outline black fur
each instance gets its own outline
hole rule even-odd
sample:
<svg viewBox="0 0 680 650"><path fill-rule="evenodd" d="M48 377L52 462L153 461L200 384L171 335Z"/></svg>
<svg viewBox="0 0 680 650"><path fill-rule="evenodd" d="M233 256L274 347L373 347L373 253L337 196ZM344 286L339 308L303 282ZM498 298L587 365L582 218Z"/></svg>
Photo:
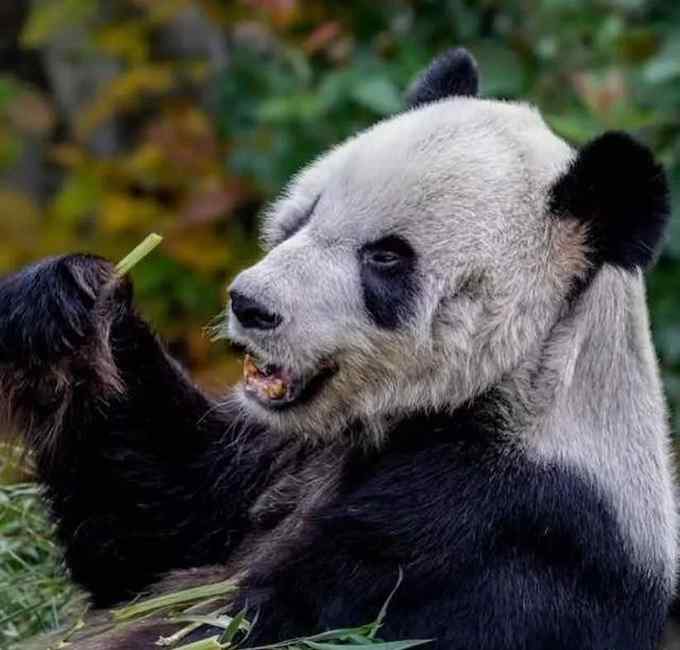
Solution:
<svg viewBox="0 0 680 650"><path fill-rule="evenodd" d="M373 322L380 327L387 329L394 329L404 322L412 312L417 288L415 275L416 263L416 254L408 242L399 236L389 236L365 246L359 252L360 276L365 306ZM392 262L380 262L380 257L391 256Z"/></svg>
<svg viewBox="0 0 680 650"><path fill-rule="evenodd" d="M587 224L591 260L595 268L605 262L627 269L647 268L653 263L661 246L670 213L669 192L664 170L655 161L650 150L623 132L609 132L593 140L580 151L565 174L557 181L551 192L550 208L560 218L573 218Z"/></svg>
<svg viewBox="0 0 680 650"><path fill-rule="evenodd" d="M228 404L221 409L192 385L131 307L128 292L100 260L80 257L51 261L0 283L0 304L14 306L0 313L0 339L18 347L3 346L0 384L5 386L30 358L33 342L72 341L59 358L33 359L45 376L57 371L68 376L70 390L65 404L44 406L35 420L31 404L38 385L29 379L18 386L17 400L0 391L0 403L14 420L39 429L29 432L72 576L93 594L96 605L107 606L147 588L166 571L215 564L223 567L175 578L174 586L221 578L246 569L234 610L246 603L261 614L250 641L253 645L373 620L402 570L405 579L392 602L381 638L432 638L434 650L652 650L659 639L669 597L662 586L661 567L639 568L629 557L610 506L589 481L563 466L537 465L507 441L490 397L452 415L416 416L396 426L386 448L368 454L341 442L313 447L242 421ZM122 388L102 399L87 370L97 359L79 355L88 346L88 331L97 336L110 324L110 345ZM108 650L142 647L167 629L150 619L99 646ZM50 429L59 462L49 462L35 436ZM70 278L73 269L90 280L82 292L74 291ZM46 427L60 410L59 429ZM74 650L94 646L73 641Z"/></svg>
<svg viewBox="0 0 680 650"><path fill-rule="evenodd" d="M129 284L112 279L112 267L94 258L75 256L42 263L0 283L0 304L14 306L0 315L0 339L3 343L0 370L0 410L23 431L35 450L40 477L45 482L72 577L92 593L96 605L105 606L133 596L172 567L188 567L225 559L241 539L249 501L237 496L247 489L256 492L264 485L259 465L269 452L278 454L275 439L254 428L249 433L250 445L240 455L239 472L230 472L218 466L229 442L224 415L185 376L130 305ZM102 383L95 380L99 352L85 340L110 324L110 343L123 392L102 391ZM70 277L73 272L88 266L91 285L76 289ZM67 388L54 395L52 375L66 376ZM53 353L43 354L53 342Z"/></svg>
<svg viewBox="0 0 680 650"><path fill-rule="evenodd" d="M28 268L21 274L5 279L2 283L2 319L3 335L0 339L0 364L9 360L19 360L16 355L24 353L23 362L57 360L80 345L94 334L95 326L89 314L94 307L96 299L93 287L106 271L104 262L97 264L96 258L83 256L78 258L50 260ZM36 313L43 314L44 319L41 327L35 327L33 320Z"/></svg>
<svg viewBox="0 0 680 650"><path fill-rule="evenodd" d="M393 601L382 634L386 639L435 638L433 649L507 650L653 649L661 633L667 597L660 582L642 573L626 555L612 512L590 483L562 467L534 465L519 449L512 450L500 432L479 427L480 418L474 409L451 417L415 418L399 427L388 448L372 456L349 456L336 499L315 513L286 556L274 555L253 569L240 599L261 606L261 619L273 622L273 629L256 628L253 643L271 642L277 634L291 637L312 629L320 630L364 623L378 609L394 583L400 566L405 578ZM649 602L661 604L649 611Z"/></svg>
<svg viewBox="0 0 680 650"><path fill-rule="evenodd" d="M449 50L435 59L427 69L421 74L408 91L406 98L407 106L413 108L445 98L457 96L477 96L479 86L479 77L477 65L472 55L462 47Z"/></svg>

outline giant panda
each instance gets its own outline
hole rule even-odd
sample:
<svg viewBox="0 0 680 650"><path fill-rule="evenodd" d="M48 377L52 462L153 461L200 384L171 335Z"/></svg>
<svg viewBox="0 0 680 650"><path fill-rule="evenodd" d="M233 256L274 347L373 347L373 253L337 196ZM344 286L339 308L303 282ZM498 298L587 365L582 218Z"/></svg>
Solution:
<svg viewBox="0 0 680 650"><path fill-rule="evenodd" d="M382 639L432 639L431 649L451 650L651 650L657 646L674 585L677 526L665 405L649 329L642 272L654 261L669 213L665 175L647 148L623 133L608 132L576 151L550 131L536 109L524 103L477 98L477 66L468 52L457 48L437 58L408 91L408 109L337 146L300 173L266 215L263 232L266 255L230 284L230 305L220 331L246 350L244 380L224 398L210 398L191 382L135 310L130 282L115 276L112 264L95 256L75 255L46 260L4 279L0 285L0 395L4 416L32 448L72 578L89 592L95 607L107 607L138 595L232 578L239 586L231 606L260 611L249 643L256 645L371 621L403 574L380 633ZM72 643L77 650L152 647L168 625L151 619L104 638Z"/></svg>

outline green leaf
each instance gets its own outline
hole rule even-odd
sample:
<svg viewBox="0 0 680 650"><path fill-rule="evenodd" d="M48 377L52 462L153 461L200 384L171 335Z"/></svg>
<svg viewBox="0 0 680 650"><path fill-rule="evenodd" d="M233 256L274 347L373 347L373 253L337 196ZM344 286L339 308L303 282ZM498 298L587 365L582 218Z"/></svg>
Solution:
<svg viewBox="0 0 680 650"><path fill-rule="evenodd" d="M12 168L20 157L24 149L24 143L17 133L0 133L0 170L3 170L7 168Z"/></svg>
<svg viewBox="0 0 680 650"><path fill-rule="evenodd" d="M371 644L374 645L377 643L370 637L358 634L351 634L347 636L347 640L351 642L351 644L356 645L367 645Z"/></svg>
<svg viewBox="0 0 680 650"><path fill-rule="evenodd" d="M433 642L431 639L425 639L423 640L411 640L388 642L375 642L363 645L352 645L328 643L320 643L304 639L303 643L314 650L328 650L345 649L350 647L356 650L403 650Z"/></svg>
<svg viewBox="0 0 680 650"><path fill-rule="evenodd" d="M196 587L173 593L168 594L134 603L128 606L115 609L111 612L114 621L124 621L136 618L163 609L187 604L217 596L227 595L236 591L236 584L231 579L220 582Z"/></svg>
<svg viewBox="0 0 680 650"><path fill-rule="evenodd" d="M646 81L653 83L662 83L676 78L680 76L680 31L674 33L675 38L669 38L665 45L656 57L650 60L643 69L643 75Z"/></svg>
<svg viewBox="0 0 680 650"><path fill-rule="evenodd" d="M214 636L207 639L202 640L181 646L176 648L176 650L223 650L225 647L218 642L218 637Z"/></svg>
<svg viewBox="0 0 680 650"><path fill-rule="evenodd" d="M19 85L11 78L4 77L0 77L0 110L2 110L14 99L19 95L20 91Z"/></svg>
<svg viewBox="0 0 680 650"><path fill-rule="evenodd" d="M482 72L482 91L485 96L498 97L515 97L521 94L525 85L525 73L522 60L515 52L500 41L485 40L471 45L470 49L476 57L479 67Z"/></svg>
<svg viewBox="0 0 680 650"><path fill-rule="evenodd" d="M365 107L380 115L388 115L396 113L403 108L403 104L400 92L397 89L395 84L385 77L369 77L358 82L352 91L352 96L356 102Z"/></svg>
<svg viewBox="0 0 680 650"><path fill-rule="evenodd" d="M244 607L240 612L233 617L225 631L219 639L219 643L226 643L230 645L240 630L247 631L250 627L245 619L247 611L248 610Z"/></svg>
<svg viewBox="0 0 680 650"><path fill-rule="evenodd" d="M324 107L319 95L314 93L299 93L288 96L279 96L264 100L256 112L258 120L273 123L282 123L294 120L305 122L313 122L321 117Z"/></svg>
<svg viewBox="0 0 680 650"><path fill-rule="evenodd" d="M597 121L587 114L570 113L562 115L545 115L545 120L558 134L573 143L582 144L591 139L601 132L603 127Z"/></svg>
<svg viewBox="0 0 680 650"><path fill-rule="evenodd" d="M86 170L78 170L67 177L63 182L60 190L54 198L53 209L55 217L61 222L64 228L76 226L81 220L95 212L101 203L104 186L103 179L94 172Z"/></svg>
<svg viewBox="0 0 680 650"><path fill-rule="evenodd" d="M226 630L229 626L233 619L225 615L221 616L209 615L201 615L184 614L177 616L173 616L167 620L168 622L175 623L183 623L196 624L200 626L208 626Z"/></svg>
<svg viewBox="0 0 680 650"><path fill-rule="evenodd" d="M370 626L370 630L368 634L369 638L374 638L379 629L383 623L389 606L396 592L400 586L403 580L403 571L401 567L399 567L398 575L396 583L394 587L383 604L377 618Z"/></svg>
<svg viewBox="0 0 680 650"><path fill-rule="evenodd" d="M350 640L354 637L364 639L366 643L370 643L371 641L368 635L372 629L372 624L366 625L354 628L343 628L331 630L308 637L307 640L316 641L323 641L330 640L339 641Z"/></svg>

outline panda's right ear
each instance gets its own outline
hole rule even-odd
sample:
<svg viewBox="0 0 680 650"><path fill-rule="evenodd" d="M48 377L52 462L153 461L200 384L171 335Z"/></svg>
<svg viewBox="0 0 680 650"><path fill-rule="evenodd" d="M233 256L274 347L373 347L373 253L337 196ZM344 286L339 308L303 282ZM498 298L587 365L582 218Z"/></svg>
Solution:
<svg viewBox="0 0 680 650"><path fill-rule="evenodd" d="M433 60L429 67L418 77L407 92L406 101L408 107L413 108L445 98L457 96L474 96L478 95L479 79L478 70L476 62L472 55L464 48L453 48Z"/></svg>
<svg viewBox="0 0 680 650"><path fill-rule="evenodd" d="M556 218L574 219L586 225L588 255L595 266L606 262L629 270L648 267L653 263L661 246L670 214L669 188L663 168L656 162L650 149L623 132L608 132L592 140L579 151L565 172L557 179L550 192L550 210Z"/></svg>

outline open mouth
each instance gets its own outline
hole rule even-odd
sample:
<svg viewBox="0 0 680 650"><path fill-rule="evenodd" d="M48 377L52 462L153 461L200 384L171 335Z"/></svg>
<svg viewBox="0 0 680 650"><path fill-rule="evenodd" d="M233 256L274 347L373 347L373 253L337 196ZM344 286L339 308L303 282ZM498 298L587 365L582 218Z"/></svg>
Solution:
<svg viewBox="0 0 680 650"><path fill-rule="evenodd" d="M303 374L295 372L288 368L268 363L261 363L252 355L248 353L244 356L243 369L243 375L246 394L267 408L276 409L286 408L307 400L314 396L331 376L337 371L337 365L331 361L323 361L319 366L316 372Z"/></svg>

